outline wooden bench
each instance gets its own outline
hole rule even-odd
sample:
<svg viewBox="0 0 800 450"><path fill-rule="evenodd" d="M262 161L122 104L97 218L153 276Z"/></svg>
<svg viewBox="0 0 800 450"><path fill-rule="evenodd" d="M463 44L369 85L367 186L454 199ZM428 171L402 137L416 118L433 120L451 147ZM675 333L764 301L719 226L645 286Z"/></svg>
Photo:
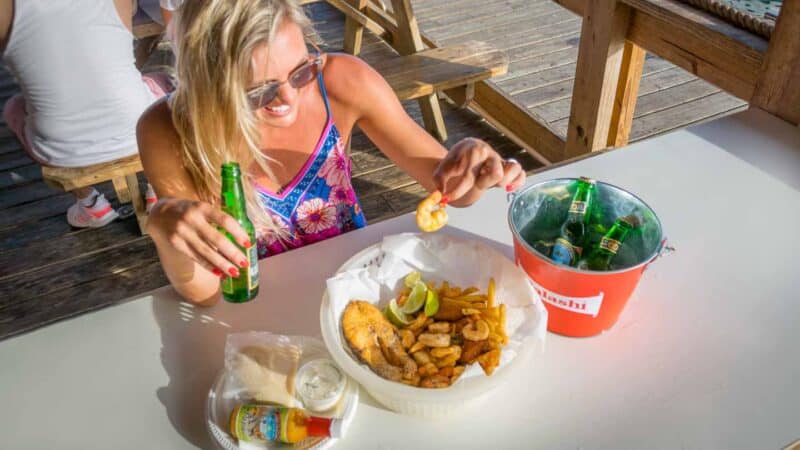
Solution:
<svg viewBox="0 0 800 450"><path fill-rule="evenodd" d="M445 91L451 99L460 106L467 106L474 93L474 84L506 72L508 65L508 58L506 54L482 42L472 41L451 46L431 49L405 56L384 60L372 65L387 81L401 100L412 100Z"/></svg>
<svg viewBox="0 0 800 450"><path fill-rule="evenodd" d="M378 63L375 67L390 83L401 100L418 99L426 129L439 140L446 141L447 134L438 100L438 93L443 93L460 106L465 106L472 100L475 84L506 72L509 60L504 53L480 42L471 42L426 50L410 0L391 0L392 12L388 12L374 0L327 0L327 2L344 13L346 17L345 26L344 51L356 55L360 52L365 28L387 40L398 53L399 57Z"/></svg>
<svg viewBox="0 0 800 450"><path fill-rule="evenodd" d="M120 203L132 202L141 233L146 234L146 222L147 218L145 202L141 194L137 173L143 171L142 165L139 156L135 154L127 157L104 163L74 168L42 166L42 179L50 186L66 191L70 191L108 181L112 182L118 199Z"/></svg>

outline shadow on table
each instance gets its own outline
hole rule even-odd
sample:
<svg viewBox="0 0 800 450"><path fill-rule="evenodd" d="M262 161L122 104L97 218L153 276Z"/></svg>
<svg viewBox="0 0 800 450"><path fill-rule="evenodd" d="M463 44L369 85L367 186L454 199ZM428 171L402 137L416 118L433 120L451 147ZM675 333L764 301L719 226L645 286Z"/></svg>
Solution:
<svg viewBox="0 0 800 450"><path fill-rule="evenodd" d="M198 448L207 449L216 448L205 426L206 419L205 406L208 392L223 364L225 337L229 333L230 325L211 318L212 308L197 307L180 300L178 295L174 293L173 298L158 298L153 302L154 315L161 330L162 347L160 356L161 362L169 377L169 384L158 389L156 395L165 408L169 419L174 428L190 443ZM208 360L220 362L218 364L208 364Z"/></svg>
<svg viewBox="0 0 800 450"><path fill-rule="evenodd" d="M161 362L169 378L168 384L158 389L156 395L165 408L172 426L191 444L199 448L215 448L206 426L206 400L211 387L224 364L224 347L228 333L246 330L264 330L276 333L320 336L318 315L322 286L310 286L306 280L309 268L307 258L278 257L268 260L262 281L262 290L269 292L271 283L288 283L296 297L290 302L253 302L241 305L231 305L221 301L218 305L208 308L198 307L182 301L176 292L153 300L153 313L161 331ZM448 227L446 233L463 238L482 242L513 259L512 247L454 227ZM376 228L371 227L335 239L353 239L360 243L366 234L375 233ZM411 230L404 222L395 222L383 230L390 233ZM386 410L362 389L361 403L380 409ZM315 252L325 252L333 242L321 242ZM341 263L336 260L332 264L340 264L351 255L341 255ZM314 318L314 320L289 320L297 317ZM333 273L335 268L324 267L319 269Z"/></svg>

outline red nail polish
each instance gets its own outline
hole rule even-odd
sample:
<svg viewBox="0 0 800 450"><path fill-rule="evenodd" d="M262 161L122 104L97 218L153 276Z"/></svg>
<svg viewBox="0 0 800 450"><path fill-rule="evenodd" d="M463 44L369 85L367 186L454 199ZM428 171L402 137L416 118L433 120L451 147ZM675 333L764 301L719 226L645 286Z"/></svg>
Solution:
<svg viewBox="0 0 800 450"><path fill-rule="evenodd" d="M507 192L511 192L513 189L514 188L510 185L507 185L505 188L505 189Z"/></svg>
<svg viewBox="0 0 800 450"><path fill-rule="evenodd" d="M449 197L447 196L443 196L440 202L443 205L447 205L445 204L449 203Z"/></svg>
<svg viewBox="0 0 800 450"><path fill-rule="evenodd" d="M220 269L216 268L215 267L212 271L212 273L216 276L220 277L224 274L223 273Z"/></svg>
<svg viewBox="0 0 800 450"><path fill-rule="evenodd" d="M239 262L239 266L242 268L246 268L248 265L246 260L243 260Z"/></svg>
<svg viewBox="0 0 800 450"><path fill-rule="evenodd" d="M232 277L237 278L239 277L239 271L235 268L231 267L228 272Z"/></svg>
<svg viewBox="0 0 800 450"><path fill-rule="evenodd" d="M244 247L249 249L252 245L252 243L248 240L246 241L244 241L243 245Z"/></svg>

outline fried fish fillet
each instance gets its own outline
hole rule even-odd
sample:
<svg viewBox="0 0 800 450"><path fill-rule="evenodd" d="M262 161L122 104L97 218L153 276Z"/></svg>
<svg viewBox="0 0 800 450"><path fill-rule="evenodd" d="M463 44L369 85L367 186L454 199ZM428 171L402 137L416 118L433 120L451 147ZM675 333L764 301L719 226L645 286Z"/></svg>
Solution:
<svg viewBox="0 0 800 450"><path fill-rule="evenodd" d="M343 312L342 321L342 327L344 335L351 349L376 373L381 377L394 381L411 380L417 375L417 363L406 353L396 330L377 307L366 301L355 300L350 302Z"/></svg>

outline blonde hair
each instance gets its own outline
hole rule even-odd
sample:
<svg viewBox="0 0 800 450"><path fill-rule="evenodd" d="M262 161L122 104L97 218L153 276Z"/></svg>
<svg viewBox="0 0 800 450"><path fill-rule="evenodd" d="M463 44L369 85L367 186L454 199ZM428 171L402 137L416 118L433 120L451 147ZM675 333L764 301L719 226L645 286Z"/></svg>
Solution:
<svg viewBox="0 0 800 450"><path fill-rule="evenodd" d="M296 0L189 0L184 2L176 13L173 45L176 58L176 71L177 87L171 98L172 121L181 141L181 150L183 161L201 198L213 203L220 193L220 169L223 162L236 161L241 163L248 214L258 229L266 228L275 231L276 227L268 213L258 201L253 187L255 182L247 169L255 161L272 180L274 176L266 163L271 160L260 152L260 136L257 126L258 121L247 100L246 91L253 74L253 51L260 45L270 42L280 25L286 21L298 24L307 36L312 32L310 22Z"/></svg>

